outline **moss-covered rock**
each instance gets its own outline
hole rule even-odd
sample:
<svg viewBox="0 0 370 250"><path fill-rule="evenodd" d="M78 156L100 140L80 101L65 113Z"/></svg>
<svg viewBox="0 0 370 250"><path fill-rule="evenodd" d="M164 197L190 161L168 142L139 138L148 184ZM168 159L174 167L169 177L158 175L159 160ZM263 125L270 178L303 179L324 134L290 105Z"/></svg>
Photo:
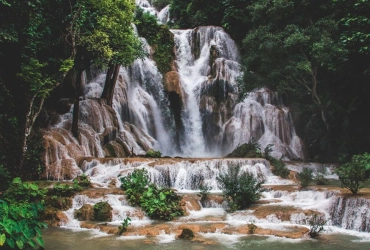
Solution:
<svg viewBox="0 0 370 250"><path fill-rule="evenodd" d="M108 202L100 202L96 204L95 204L93 208L94 212L94 220L99 221L111 221L112 219L112 208Z"/></svg>
<svg viewBox="0 0 370 250"><path fill-rule="evenodd" d="M188 228L184 228L182 232L179 236L180 239L190 240L194 238L194 234L192 230Z"/></svg>

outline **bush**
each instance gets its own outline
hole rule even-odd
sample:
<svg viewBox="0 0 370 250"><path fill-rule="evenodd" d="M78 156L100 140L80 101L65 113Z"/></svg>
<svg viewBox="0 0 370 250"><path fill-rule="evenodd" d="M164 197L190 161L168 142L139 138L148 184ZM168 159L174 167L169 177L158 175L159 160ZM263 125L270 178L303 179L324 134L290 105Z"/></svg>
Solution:
<svg viewBox="0 0 370 250"><path fill-rule="evenodd" d="M290 172L289 169L286 168L285 163L281 160L271 157L272 158L268 159L270 162L274 167L272 171L274 174L283 178L287 178Z"/></svg>
<svg viewBox="0 0 370 250"><path fill-rule="evenodd" d="M91 187L91 183L89 177L87 175L83 174L78 176L73 180L75 184L76 181L78 183L76 184L80 187L85 187L83 188Z"/></svg>
<svg viewBox="0 0 370 250"><path fill-rule="evenodd" d="M311 238L314 238L320 235L323 230L324 232L324 226L327 222L323 216L322 215L314 214L310 216L309 220L308 218L308 223L310 227L310 229L309 234Z"/></svg>
<svg viewBox="0 0 370 250"><path fill-rule="evenodd" d="M148 150L146 153L146 157L153 158L159 158L161 157L161 153L160 151Z"/></svg>
<svg viewBox="0 0 370 250"><path fill-rule="evenodd" d="M368 176L370 169L370 154L366 153L362 155L354 155L351 160L351 162L343 164L338 168L336 170L337 175L338 175L341 182L342 187L346 188L352 192L352 194L357 194L357 193L361 187L359 182L365 182Z"/></svg>
<svg viewBox="0 0 370 250"><path fill-rule="evenodd" d="M320 173L316 173L318 174L314 177L314 182L318 185L328 185L328 183L329 183L327 179L325 179L324 175Z"/></svg>
<svg viewBox="0 0 370 250"><path fill-rule="evenodd" d="M251 138L248 143L243 144L239 146L229 154L225 157L232 158L255 158L262 157L260 146L257 141L256 142L254 138Z"/></svg>
<svg viewBox="0 0 370 250"><path fill-rule="evenodd" d="M313 180L313 173L312 175L313 171L311 169L307 168L303 168L302 172L298 173L298 175L300 179L301 186L304 187L308 186L311 181Z"/></svg>
<svg viewBox="0 0 370 250"><path fill-rule="evenodd" d="M174 217L183 215L183 210L180 205L181 197L175 193L172 189L166 188L158 188L152 183L144 192L141 197L140 201L140 205L150 218L154 219L167 220L172 220Z"/></svg>
<svg viewBox="0 0 370 250"><path fill-rule="evenodd" d="M223 195L228 203L231 212L233 211L247 208L260 198L260 194L263 190L262 187L263 181L260 181L251 174L246 172L240 174L240 165L230 165L228 171L228 172L224 174L220 174L217 178L218 182L222 189Z"/></svg>
<svg viewBox="0 0 370 250"><path fill-rule="evenodd" d="M111 221L112 217L112 208L109 204L108 202L98 202L98 203L94 205L93 210L94 208L94 220L101 221Z"/></svg>
<svg viewBox="0 0 370 250"><path fill-rule="evenodd" d="M149 183L149 177L147 171L144 169L135 169L132 173L120 179L122 183L121 188L124 190L128 200L132 205L139 205L140 203L140 196L143 194L147 187Z"/></svg>
<svg viewBox="0 0 370 250"><path fill-rule="evenodd" d="M124 191L129 201L132 205L137 205L141 207L147 214L151 219L172 220L176 216L183 215L183 210L180 205L181 197L176 194L173 190L166 188L159 188L152 184L149 185L149 178L146 169L135 169L132 174L122 178L121 179L122 184L121 187Z"/></svg>
<svg viewBox="0 0 370 250"><path fill-rule="evenodd" d="M44 243L42 237L41 229L46 227L46 223L39 221L39 214L44 210L43 201L46 191L46 190L39 188L37 184L31 183L23 183L19 178L15 178L11 184L9 189L4 193L4 200L0 200L0 247L11 248L26 249L33 249L37 247L43 247Z"/></svg>

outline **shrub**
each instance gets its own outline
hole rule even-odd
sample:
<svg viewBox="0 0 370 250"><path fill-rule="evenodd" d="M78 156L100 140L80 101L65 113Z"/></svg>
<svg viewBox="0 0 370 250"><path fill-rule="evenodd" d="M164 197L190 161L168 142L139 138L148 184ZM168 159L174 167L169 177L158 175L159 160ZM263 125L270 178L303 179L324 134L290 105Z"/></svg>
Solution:
<svg viewBox="0 0 370 250"><path fill-rule="evenodd" d="M112 217L112 208L109 204L108 202L98 202L98 203L94 205L93 210L94 208L94 220L101 221L111 221Z"/></svg>
<svg viewBox="0 0 370 250"><path fill-rule="evenodd" d="M183 215L183 210L180 205L181 197L176 194L173 190L166 188L159 188L153 184L149 184L149 178L146 169L135 169L132 174L122 178L121 179L122 184L121 187L125 192L129 201L132 205L136 205L141 206L150 218L155 219L168 220L172 220L176 216Z"/></svg>
<svg viewBox="0 0 370 250"><path fill-rule="evenodd" d="M161 157L161 153L160 151L148 150L146 153L146 157L155 158L159 158Z"/></svg>
<svg viewBox="0 0 370 250"><path fill-rule="evenodd" d="M283 178L287 178L290 172L289 169L286 168L285 163L281 160L271 157L269 160L270 162L274 167L272 172L276 175L277 175Z"/></svg>
<svg viewBox="0 0 370 250"><path fill-rule="evenodd" d="M140 203L140 198L141 194L143 194L147 187L149 183L149 177L146 169L135 169L132 173L120 179L122 183L121 187L125 192L127 198L132 205L139 205Z"/></svg>
<svg viewBox="0 0 370 250"><path fill-rule="evenodd" d="M78 176L73 180L75 184L76 181L79 187L83 187L86 188L91 186L91 184L90 180L88 176L84 174Z"/></svg>
<svg viewBox="0 0 370 250"><path fill-rule="evenodd" d="M324 216L316 214L312 214L307 221L310 227L310 229L309 234L311 238L314 238L320 235L323 230L324 232L324 226L327 222L327 220L325 220Z"/></svg>
<svg viewBox="0 0 370 250"><path fill-rule="evenodd" d="M4 193L4 200L0 200L0 248L5 247L5 249L12 248L25 249L23 248L32 249L39 247L43 247L44 243L42 237L41 229L46 227L46 223L39 221L39 214L44 210L43 201L46 191L46 190L39 188L37 184L33 183L22 183L21 178L15 178L11 184L9 189Z"/></svg>
<svg viewBox="0 0 370 250"><path fill-rule="evenodd" d="M298 175L300 179L300 183L302 187L304 187L308 186L311 181L313 180L313 173L312 175L313 171L311 169L304 167L306 168L303 168L302 172L298 173Z"/></svg>
<svg viewBox="0 0 370 250"><path fill-rule="evenodd" d="M260 146L256 140L252 137L249 141L248 143L243 144L239 146L229 154L225 157L232 158L251 158L262 157Z"/></svg>
<svg viewBox="0 0 370 250"><path fill-rule="evenodd" d="M73 195L76 191L79 191L83 189L78 185L77 179L76 178L71 186L69 183L59 183L59 182L54 185L52 189L49 190L49 195L51 195L61 197L69 197Z"/></svg>
<svg viewBox="0 0 370 250"><path fill-rule="evenodd" d="M357 194L357 193L361 187L359 183L365 181L368 177L368 173L370 170L370 154L366 153L362 155L354 155L351 160L351 162L343 164L338 168L336 170L337 175L338 175L341 182L342 187L346 188L352 192L352 194Z"/></svg>
<svg viewBox="0 0 370 250"><path fill-rule="evenodd" d="M318 185L326 185L328 184L328 180L326 179L325 178L323 174L319 173L317 173L317 174L314 178L314 182Z"/></svg>
<svg viewBox="0 0 370 250"><path fill-rule="evenodd" d="M167 220L172 220L174 217L183 215L183 210L180 205L181 197L175 193L172 189L166 188L158 188L152 183L144 192L141 197L140 201L140 205L150 218L154 219Z"/></svg>
<svg viewBox="0 0 370 250"><path fill-rule="evenodd" d="M230 165L227 173L221 174L217 177L218 182L222 189L223 195L228 203L231 212L233 211L247 208L260 198L260 194L263 190L262 187L263 181L261 181L256 178L251 174L246 172L240 174L240 165Z"/></svg>

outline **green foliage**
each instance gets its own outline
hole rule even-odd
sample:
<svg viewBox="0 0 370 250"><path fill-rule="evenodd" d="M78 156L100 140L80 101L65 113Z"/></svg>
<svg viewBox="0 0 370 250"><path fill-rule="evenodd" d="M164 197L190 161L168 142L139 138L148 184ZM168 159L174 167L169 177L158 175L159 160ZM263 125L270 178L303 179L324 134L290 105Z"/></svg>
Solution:
<svg viewBox="0 0 370 250"><path fill-rule="evenodd" d="M137 205L141 207L147 214L151 219L172 220L176 216L183 215L183 210L180 205L181 197L176 194L172 189L164 188L159 188L153 184L149 184L149 178L146 169L135 169L132 174L125 177L121 178L122 186L120 187L124 190L129 202L133 205Z"/></svg>
<svg viewBox="0 0 370 250"><path fill-rule="evenodd" d="M59 182L54 185L52 189L49 190L49 195L54 195L58 197L69 197L76 193L74 192L81 191L82 189L82 188L79 184L77 179L74 179L72 185L68 183L59 183Z"/></svg>
<svg viewBox="0 0 370 250"><path fill-rule="evenodd" d="M0 190L4 190L8 188L10 180L10 176L8 171L2 166L4 165L0 165Z"/></svg>
<svg viewBox="0 0 370 250"><path fill-rule="evenodd" d="M160 151L156 151L151 149L152 150L148 150L146 153L146 157L155 158L159 158L161 157L161 153Z"/></svg>
<svg viewBox="0 0 370 250"><path fill-rule="evenodd" d="M285 164L282 160L271 157L269 160L270 162L274 167L272 171L274 174L279 176L283 178L287 178L290 172L289 169L286 168Z"/></svg>
<svg viewBox="0 0 370 250"><path fill-rule="evenodd" d="M158 70L164 75L166 72L171 71L171 65L174 58L174 42L173 35L167 26L158 24L156 18L152 15L138 7L136 10L135 22L140 36L145 38L152 47L154 49L153 58L157 65Z"/></svg>
<svg viewBox="0 0 370 250"><path fill-rule="evenodd" d="M130 217L126 217L118 228L119 229L119 233L117 234L121 235L122 233L127 231L128 227L131 223L130 224L131 219Z"/></svg>
<svg viewBox="0 0 370 250"><path fill-rule="evenodd" d="M248 143L243 144L239 146L229 154L225 157L232 158L253 158L262 157L260 146L257 141L253 138L251 138Z"/></svg>
<svg viewBox="0 0 370 250"><path fill-rule="evenodd" d="M140 205L142 209L146 212L149 217L153 219L168 220L172 220L174 217L183 215L183 210L180 205L181 197L175 193L172 189L166 188L159 188L152 184L143 192L140 198Z"/></svg>
<svg viewBox="0 0 370 250"><path fill-rule="evenodd" d="M127 198L132 205L139 205L140 203L140 197L144 192L146 190L149 183L149 177L147 171L144 169L135 169L132 173L120 179L122 183L121 187L125 192Z"/></svg>
<svg viewBox="0 0 370 250"><path fill-rule="evenodd" d="M300 183L302 187L307 187L309 184L313 179L313 173L312 175L313 171L311 169L304 167L306 168L303 168L302 172L298 173L299 179L300 179Z"/></svg>
<svg viewBox="0 0 370 250"><path fill-rule="evenodd" d="M42 201L46 192L33 183L23 183L19 178L15 178L11 184L9 189L3 195L4 200L0 199L0 246L13 249L34 249L38 247L43 247L44 243L42 237L41 229L46 227L45 223L39 221L39 215L44 209Z"/></svg>
<svg viewBox="0 0 370 250"><path fill-rule="evenodd" d="M152 2L152 6L154 6L157 10L161 10L165 7L170 4L171 0L153 0Z"/></svg>
<svg viewBox="0 0 370 250"><path fill-rule="evenodd" d="M108 202L99 202L95 204L93 208L94 210L94 219L98 221L110 221L112 217L112 208L109 204Z"/></svg>
<svg viewBox="0 0 370 250"><path fill-rule="evenodd" d="M84 174L77 176L73 181L74 184L77 189L78 189L77 185L78 186L84 188L90 187L91 185L91 184L90 180L88 176ZM75 190L77 191L79 190Z"/></svg>
<svg viewBox="0 0 370 250"><path fill-rule="evenodd" d="M33 202L37 203L38 202L42 202L46 194L47 190L45 189L39 188L38 184L34 183L25 183L18 177L14 178L8 189L4 192L3 197L4 200L10 203L25 202Z"/></svg>
<svg viewBox="0 0 370 250"><path fill-rule="evenodd" d="M249 173L245 172L240 173L240 165L232 165L228 167L228 172L220 174L217 178L217 180L223 192L223 195L228 203L230 211L233 211L247 208L260 198L260 194L263 190L262 185L263 181L259 180Z"/></svg>
<svg viewBox="0 0 370 250"><path fill-rule="evenodd" d="M321 232L324 231L324 226L327 222L327 220L325 220L324 216L316 214L312 214L307 221L308 225L309 223L310 229L309 234L311 238L316 238L314 237L320 236Z"/></svg>
<svg viewBox="0 0 370 250"><path fill-rule="evenodd" d="M342 187L346 188L352 192L352 194L357 194L357 193L361 187L360 183L365 181L368 179L370 171L370 153L365 153L362 155L354 155L351 160L352 161L341 165L340 167L336 169L336 173L339 177Z"/></svg>

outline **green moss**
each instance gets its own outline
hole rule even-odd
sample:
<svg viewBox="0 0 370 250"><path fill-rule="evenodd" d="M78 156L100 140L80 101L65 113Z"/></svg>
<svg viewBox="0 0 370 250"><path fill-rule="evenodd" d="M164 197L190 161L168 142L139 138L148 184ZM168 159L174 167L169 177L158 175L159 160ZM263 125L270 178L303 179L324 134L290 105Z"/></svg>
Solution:
<svg viewBox="0 0 370 250"><path fill-rule="evenodd" d="M145 12L141 8L137 8L135 19L137 26L138 32L140 36L145 38L152 47L154 51L153 58L157 65L158 69L163 75L171 70L171 65L174 59L174 40L173 35L169 30L168 26L164 25L159 25L155 17L150 14Z"/></svg>
<svg viewBox="0 0 370 250"><path fill-rule="evenodd" d="M98 221L111 221L112 217L112 208L109 204L108 202L100 202L96 204L95 204L93 208L94 210L94 219Z"/></svg>

